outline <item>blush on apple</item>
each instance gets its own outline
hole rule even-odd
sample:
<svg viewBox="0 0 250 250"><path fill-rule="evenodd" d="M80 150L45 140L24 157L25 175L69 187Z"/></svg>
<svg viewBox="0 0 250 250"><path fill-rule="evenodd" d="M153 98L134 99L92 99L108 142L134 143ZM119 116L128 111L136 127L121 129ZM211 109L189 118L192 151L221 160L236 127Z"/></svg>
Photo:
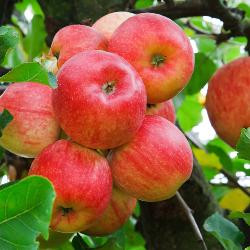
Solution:
<svg viewBox="0 0 250 250"><path fill-rule="evenodd" d="M56 194L56 198L54 203L50 227L55 231L64 232L76 232L86 230L104 211L108 205L111 197L112 187L112 183L111 172L107 160L95 151L65 140L60 140L50 145L39 154L33 162L28 175L39 175L48 178L53 184Z"/></svg>
<svg viewBox="0 0 250 250"><path fill-rule="evenodd" d="M84 232L85 234L93 236L104 236L108 234L110 234L116 231L123 226L123 225L131 215L136 205L136 199L132 197L115 187L114 186L112 193L111 201L110 202L107 208L102 216L89 228Z"/></svg>
<svg viewBox="0 0 250 250"><path fill-rule="evenodd" d="M229 63L218 70L209 81L208 90L206 100L206 107L210 121L218 135L226 142L233 147L235 147L240 135L240 129L250 127L250 107L249 103L250 99L250 57L243 57Z"/></svg>
<svg viewBox="0 0 250 250"><path fill-rule="evenodd" d="M110 40L108 50L121 56L134 66L137 71L142 78L147 90L148 103L154 104L155 103L163 102L171 98L181 91L188 82L192 74L194 66L194 57L192 48L188 38L179 26L169 19L161 15L150 13L141 13L130 18L120 25L113 34Z"/></svg>
<svg viewBox="0 0 250 250"><path fill-rule="evenodd" d="M122 11L118 11L120 12L116 12L110 13L102 17L95 22L92 26L92 27L100 33L101 33L105 36L107 40L111 40L110 39L115 30L125 21L129 18L135 15L135 14L128 12Z"/></svg>
<svg viewBox="0 0 250 250"><path fill-rule="evenodd" d="M141 125L145 115L146 103L146 95L144 86L140 77L134 69L122 58L114 54L102 51L88 51L77 54L67 61L58 73L58 88L54 90L53 97L53 106L57 117L62 128L69 137L74 141L89 148L100 149L107 149L119 146L131 140Z"/></svg>
<svg viewBox="0 0 250 250"><path fill-rule="evenodd" d="M165 118L173 123L175 123L176 118L174 105L172 100L171 99L162 103L152 104L147 104L147 108L146 113L148 115L157 115L161 116Z"/></svg>
<svg viewBox="0 0 250 250"><path fill-rule="evenodd" d="M122 190L132 196L140 200L149 201L147 202L160 201L172 197L180 187L191 175L193 159L191 149L185 137L177 127L167 120L159 116L153 115L148 115L145 118L143 123L135 137L129 143L110 151L112 152L108 157L112 172L115 184Z"/></svg>
<svg viewBox="0 0 250 250"><path fill-rule="evenodd" d="M107 41L103 35L98 33L96 30L91 27L83 25L70 25L65 27L64 27L58 31L54 37L52 42L50 51L50 55L53 55L58 58L58 69L70 58L76 54L83 51L90 50L107 50Z"/></svg>
<svg viewBox="0 0 250 250"><path fill-rule="evenodd" d="M13 120L6 126L0 139L0 145L9 151L20 156L32 158L36 156L43 148L56 141L59 136L60 130L59 125L55 117L52 105L52 89L45 85L32 82L23 82L21 83L14 83L8 86L4 93L0 96L0 109L1 113L5 108L12 114Z"/></svg>

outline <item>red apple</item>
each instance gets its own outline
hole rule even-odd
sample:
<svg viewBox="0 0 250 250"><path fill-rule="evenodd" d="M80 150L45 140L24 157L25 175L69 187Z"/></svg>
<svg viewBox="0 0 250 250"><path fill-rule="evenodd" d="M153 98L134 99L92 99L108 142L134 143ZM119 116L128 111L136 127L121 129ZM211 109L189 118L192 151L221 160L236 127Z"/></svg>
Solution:
<svg viewBox="0 0 250 250"><path fill-rule="evenodd" d="M173 123L175 123L176 118L174 105L172 100L169 100L162 103L152 104L147 104L147 109L146 114L151 115L157 115L161 116L165 118Z"/></svg>
<svg viewBox="0 0 250 250"><path fill-rule="evenodd" d="M112 181L110 169L106 159L93 150L85 148L77 144L64 140L60 140L50 145L41 152L33 162L28 175L39 175L48 178L53 184L56 194L56 198L54 203L50 227L55 231L66 232L76 232L86 230L104 211L108 205L111 197L112 187Z"/></svg>
<svg viewBox="0 0 250 250"><path fill-rule="evenodd" d="M110 201L109 205L102 216L89 228L84 233L88 235L95 236L104 236L108 234L110 234L122 227L122 226L132 214L134 209L135 209L136 203L136 199L128 195L122 191L114 187L113 189L111 201Z"/></svg>
<svg viewBox="0 0 250 250"><path fill-rule="evenodd" d="M95 22L92 27L100 33L101 33L105 36L107 40L111 40L110 39L114 31L125 21L129 18L135 15L135 14L129 12L121 11L120 12L116 12L110 13L102 17Z"/></svg>
<svg viewBox="0 0 250 250"><path fill-rule="evenodd" d="M172 197L184 182L190 177L192 169L192 151L185 137L174 124L159 116L154 115L150 115L145 117L143 124L132 141L114 150L109 156L109 160L115 184L121 189L137 199L151 202L156 201L160 201Z"/></svg>
<svg viewBox="0 0 250 250"><path fill-rule="evenodd" d="M103 35L98 33L96 30L91 27L83 25L69 25L59 30L54 37L51 45L50 54L56 56L58 59L58 69L70 58L76 54L83 51L90 50L107 50L107 41Z"/></svg>
<svg viewBox="0 0 250 250"><path fill-rule="evenodd" d="M89 148L104 149L113 148L121 145L131 140L141 125L144 117L146 105L146 98L145 89L141 79L135 70L122 58L114 54L102 51L89 51L80 53L76 55L66 62L58 73L58 88L54 90L53 97L53 104L56 115L65 133L71 137L76 142Z"/></svg>
<svg viewBox="0 0 250 250"><path fill-rule="evenodd" d="M1 113L5 108L12 114L13 120L7 125L3 131L3 134L0 138L0 145L9 151L17 155L25 157L35 157L43 148L56 141L59 136L60 130L58 122L57 122L53 111L51 99L52 97L52 89L45 85L32 82L23 82L21 83L14 83L8 86L4 93L0 96L0 109Z"/></svg>
<svg viewBox="0 0 250 250"><path fill-rule="evenodd" d="M209 81L208 90L206 100L206 108L212 125L219 136L226 142L233 147L235 146L239 138L241 129L244 128L250 127L250 110L249 106L250 96L250 57L244 57L231 62L229 64L225 65L218 70Z"/></svg>
<svg viewBox="0 0 250 250"><path fill-rule="evenodd" d="M194 66L194 58L192 48L188 38L178 25L166 17L157 14L147 13L141 13L130 18L119 26L114 33L110 40L108 51L116 53L124 58L135 67L137 71L142 78L147 90L148 103L157 103L165 101L171 98L181 91L188 82L192 74Z"/></svg>

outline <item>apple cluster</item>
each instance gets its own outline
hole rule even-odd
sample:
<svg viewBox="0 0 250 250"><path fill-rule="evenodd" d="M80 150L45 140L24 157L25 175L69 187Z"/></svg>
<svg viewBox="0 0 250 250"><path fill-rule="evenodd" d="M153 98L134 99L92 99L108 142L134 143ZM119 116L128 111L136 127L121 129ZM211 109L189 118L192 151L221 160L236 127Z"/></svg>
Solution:
<svg viewBox="0 0 250 250"><path fill-rule="evenodd" d="M63 232L83 232L90 235L105 235L113 232L121 227L134 210L137 200L152 202L164 200L173 196L180 187L191 175L193 159L191 149L184 135L175 125L175 112L171 98L180 92L190 79L194 66L194 56L189 40L179 26L169 19L157 14L145 13L136 15L125 12L115 12L102 17L91 27L80 25L70 25L59 30L54 37L49 54L57 58L57 86L54 90L48 86L32 82L15 83L9 86L0 99L0 108L9 110L14 118L4 130L0 142L3 147L16 154L25 157L35 158L28 174L47 177L53 185L56 193L50 226L52 230Z"/></svg>

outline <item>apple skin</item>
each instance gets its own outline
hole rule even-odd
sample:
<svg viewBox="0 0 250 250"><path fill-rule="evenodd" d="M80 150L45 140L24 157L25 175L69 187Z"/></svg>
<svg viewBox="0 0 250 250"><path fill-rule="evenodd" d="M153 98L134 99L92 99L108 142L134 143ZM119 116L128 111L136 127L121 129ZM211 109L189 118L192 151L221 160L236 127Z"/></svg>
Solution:
<svg viewBox="0 0 250 250"><path fill-rule="evenodd" d="M58 88L53 91L53 106L57 117L62 128L69 137L74 141L89 148L100 149L108 149L116 147L128 142L135 134L141 125L145 115L146 103L146 94L144 85L140 77L134 69L122 58L117 55L107 52L95 50L79 53L66 62L58 73Z"/></svg>
<svg viewBox="0 0 250 250"><path fill-rule="evenodd" d="M104 35L107 40L109 41L112 35L117 28L125 21L129 18L135 15L135 14L128 12L122 11L118 11L120 12L116 12L110 13L102 17L95 22L92 26L92 27L100 33Z"/></svg>
<svg viewBox="0 0 250 250"><path fill-rule="evenodd" d="M158 115L163 117L170 121L170 122L175 123L176 117L174 105L172 100L169 100L162 103L154 104L148 104L147 107L146 114L149 115Z"/></svg>
<svg viewBox="0 0 250 250"><path fill-rule="evenodd" d="M112 180L110 168L106 159L93 150L85 148L77 144L64 140L60 140L50 145L39 154L32 163L29 175L39 175L48 178L53 184L56 194L56 198L54 203L51 222L50 226L52 230L62 232L76 232L86 230L104 211L108 205L111 197L112 187Z"/></svg>
<svg viewBox="0 0 250 250"><path fill-rule="evenodd" d="M166 101L174 96L183 89L188 82L192 74L194 66L194 56L192 48L188 38L179 26L169 19L161 15L150 13L141 13L130 18L120 25L113 34L110 40L108 50L121 56L127 60L137 71L142 78L147 90L148 103L152 104ZM152 63L154 59L155 65Z"/></svg>
<svg viewBox="0 0 250 250"><path fill-rule="evenodd" d="M105 37L101 34L99 34L96 30L91 27L83 25L71 25L64 27L57 32L54 37L51 46L49 54L58 57L58 69L70 58L76 54L88 50L107 50L107 41Z"/></svg>
<svg viewBox="0 0 250 250"><path fill-rule="evenodd" d="M240 135L240 129L250 127L250 110L249 106L250 94L250 57L243 57L229 63L218 69L212 77L209 82L205 105L211 123L219 137L233 147L235 147Z"/></svg>
<svg viewBox="0 0 250 250"><path fill-rule="evenodd" d="M104 236L112 233L116 231L123 226L123 225L131 215L133 212L135 208L137 200L115 187L114 186L112 193L111 201L110 202L107 208L104 213L91 227L87 229L84 233L85 234L92 236Z"/></svg>
<svg viewBox="0 0 250 250"><path fill-rule="evenodd" d="M131 142L116 149L114 149L108 157L109 162L112 172L114 182L117 187L132 196L140 200L151 202L164 200L172 197L180 187L191 175L193 158L191 149L185 137L176 126L164 118L156 115L147 115L141 127L136 135Z"/></svg>
<svg viewBox="0 0 250 250"><path fill-rule="evenodd" d="M52 89L45 85L33 82L24 82L20 83L14 83L8 86L4 93L0 96L0 112L6 109L12 114L13 120L4 128L2 137L0 137L0 144L2 147L15 154L23 157L32 158L42 151L43 148L56 141L59 136L60 130L59 125L55 117L52 105Z"/></svg>

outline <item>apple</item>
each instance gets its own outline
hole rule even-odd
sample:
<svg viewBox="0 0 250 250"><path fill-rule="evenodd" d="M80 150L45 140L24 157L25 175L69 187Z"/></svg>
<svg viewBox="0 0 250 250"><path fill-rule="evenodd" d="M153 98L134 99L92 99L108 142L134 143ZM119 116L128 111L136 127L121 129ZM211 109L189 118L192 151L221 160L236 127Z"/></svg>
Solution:
<svg viewBox="0 0 250 250"><path fill-rule="evenodd" d="M93 150L85 148L79 145L66 140L60 140L45 148L35 159L32 164L28 175L38 175L48 178L53 184L56 194L56 198L54 202L51 222L50 226L52 230L62 232L76 232L86 230L104 211L107 207L111 197L112 187L112 181L110 168L106 159Z"/></svg>
<svg viewBox="0 0 250 250"><path fill-rule="evenodd" d="M77 24L79 25L71 25L64 27L57 32L54 37L51 46L49 54L54 56L58 58L58 69L70 58L76 54L83 51L90 50L107 50L107 41L103 35L98 33L94 28L87 26Z"/></svg>
<svg viewBox="0 0 250 250"><path fill-rule="evenodd" d="M58 73L58 86L53 93L53 106L57 117L62 128L69 137L74 141L89 148L100 149L110 149L121 145L131 140L141 125L145 115L146 103L146 92L142 80L132 66L119 56L108 52L94 50L85 52L79 53L67 61Z"/></svg>
<svg viewBox="0 0 250 250"><path fill-rule="evenodd" d="M112 233L118 230L127 220L130 217L134 210L136 205L136 199L132 197L120 190L115 187L114 186L112 193L111 201L110 202L107 208L104 213L91 227L87 229L84 233L85 234L92 236L104 236Z"/></svg>
<svg viewBox="0 0 250 250"><path fill-rule="evenodd" d="M157 14L149 13L143 13L131 17L119 26L113 34L110 40L108 50L121 56L134 66L137 71L142 78L147 90L148 103L154 104L155 103L163 102L171 98L181 91L188 82L192 74L194 66L194 57L192 48L189 39L178 25L166 17Z"/></svg>
<svg viewBox="0 0 250 250"><path fill-rule="evenodd" d="M92 26L92 27L100 33L101 33L105 36L107 40L111 40L110 39L114 31L125 21L129 18L135 15L135 14L128 12L122 11L118 11L120 12L116 12L110 13L102 17L95 22Z"/></svg>
<svg viewBox="0 0 250 250"><path fill-rule="evenodd" d="M217 71L212 77L209 82L205 105L211 123L219 137L233 147L235 147L240 135L241 129L244 128L250 127L250 110L249 106L250 94L250 57L244 57L233 61L225 65L219 69Z"/></svg>
<svg viewBox="0 0 250 250"><path fill-rule="evenodd" d="M179 187L191 176L193 159L191 149L185 137L177 127L166 119L156 115L147 115L143 123L135 137L127 144L121 146L116 149L112 150L108 157L109 163L112 171L113 179L117 187L132 196L140 200L151 202L164 200L174 196Z"/></svg>
<svg viewBox="0 0 250 250"><path fill-rule="evenodd" d="M147 104L147 107L146 114L151 115L157 115L161 116L165 118L173 123L175 123L176 118L174 105L172 100L169 100L164 102L156 104Z"/></svg>
<svg viewBox="0 0 250 250"><path fill-rule="evenodd" d="M0 138L0 145L7 150L17 155L24 157L32 158L42 151L43 148L56 141L59 136L60 130L59 125L55 117L52 105L52 89L45 85L33 82L23 82L21 83L14 83L8 86L4 93L0 96L0 112L6 109L13 115L13 119L4 129Z"/></svg>

